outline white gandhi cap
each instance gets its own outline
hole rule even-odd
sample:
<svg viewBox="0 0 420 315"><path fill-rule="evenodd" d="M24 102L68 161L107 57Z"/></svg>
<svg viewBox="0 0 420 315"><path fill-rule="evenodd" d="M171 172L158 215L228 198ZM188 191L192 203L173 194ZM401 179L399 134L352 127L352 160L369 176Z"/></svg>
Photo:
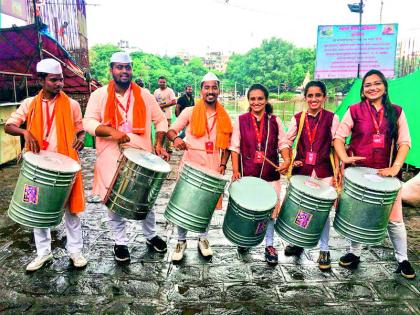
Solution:
<svg viewBox="0 0 420 315"><path fill-rule="evenodd" d="M110 62L113 63L132 63L132 61L128 53L122 52L115 52L111 57Z"/></svg>
<svg viewBox="0 0 420 315"><path fill-rule="evenodd" d="M220 82L220 81L217 76L213 73L211 72L209 72L202 78L201 83L207 81L216 81Z"/></svg>
<svg viewBox="0 0 420 315"><path fill-rule="evenodd" d="M37 63L36 70L38 73L57 74L62 74L62 69L60 63L54 59L48 58L46 59L44 59Z"/></svg>

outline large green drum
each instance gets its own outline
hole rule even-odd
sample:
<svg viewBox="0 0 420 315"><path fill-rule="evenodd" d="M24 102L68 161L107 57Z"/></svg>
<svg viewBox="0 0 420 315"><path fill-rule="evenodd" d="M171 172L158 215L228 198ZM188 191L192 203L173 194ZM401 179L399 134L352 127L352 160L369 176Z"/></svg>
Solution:
<svg viewBox="0 0 420 315"><path fill-rule="evenodd" d="M144 220L153 206L163 183L171 169L169 164L158 156L146 151L133 148L125 148L122 153L118 168L104 201L107 207L112 211L127 219L138 220Z"/></svg>
<svg viewBox="0 0 420 315"><path fill-rule="evenodd" d="M266 232L268 221L269 221L273 210L278 202L278 198L275 189L265 181L259 178L253 177L244 177L232 183L229 189L229 201L223 224L223 232L227 239L238 246L247 247L251 247L260 244L263 240Z"/></svg>
<svg viewBox="0 0 420 315"><path fill-rule="evenodd" d="M64 208L71 190L77 172L81 170L79 163L69 157L58 153L47 151L41 151L37 154L30 152L23 153L23 162L13 196L8 211L9 217L16 222L25 226L36 228L47 228L56 226L61 222L64 211Z"/></svg>
<svg viewBox="0 0 420 315"><path fill-rule="evenodd" d="M179 177L164 214L165 218L172 223L187 230L197 232L205 232L210 222L218 201L224 191L228 179L224 176L216 172L194 164L185 163Z"/></svg>
<svg viewBox="0 0 420 315"><path fill-rule="evenodd" d="M344 188L339 203L333 225L336 231L345 237L356 242L368 244L378 244L384 239L392 206L401 187L401 183L398 179L389 177L384 177L377 175L377 169L362 167L350 167L345 170L344 177Z"/></svg>
<svg viewBox="0 0 420 315"><path fill-rule="evenodd" d="M281 238L292 244L305 248L311 248L317 245L330 212L332 206L337 197L337 194L334 188L322 181L308 176L296 175L290 178L288 190L275 225L275 229Z"/></svg>

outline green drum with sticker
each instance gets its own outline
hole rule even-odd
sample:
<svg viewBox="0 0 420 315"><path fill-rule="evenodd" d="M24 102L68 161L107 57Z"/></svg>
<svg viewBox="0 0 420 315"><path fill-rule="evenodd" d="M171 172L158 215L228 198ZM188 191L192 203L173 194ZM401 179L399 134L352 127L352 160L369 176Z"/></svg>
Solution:
<svg viewBox="0 0 420 315"><path fill-rule="evenodd" d="M305 248L311 248L317 245L333 204L337 197L337 194L334 188L322 181L308 176L296 175L291 177L289 186L277 220L275 226L275 230L281 238L290 243Z"/></svg>
<svg viewBox="0 0 420 315"><path fill-rule="evenodd" d="M386 234L388 222L392 207L401 188L401 184L398 179L390 177L384 177L377 175L377 169L362 167L350 167L345 170L344 177L344 185L334 221L333 225L336 231L346 238L356 242L374 245L382 242Z"/></svg>
<svg viewBox="0 0 420 315"><path fill-rule="evenodd" d="M14 221L25 226L36 228L47 228L56 226L61 222L65 206L71 191L75 178L76 173L82 169L79 163L69 157L58 153L47 151L41 151L37 154L30 152L23 153L23 162L13 196L8 211L9 217Z"/></svg>
<svg viewBox="0 0 420 315"><path fill-rule="evenodd" d="M222 228L224 234L227 239L238 246L247 247L255 246L261 243L265 236L268 222L275 207L278 201L277 195L275 189L265 181L256 177L244 177L232 183L229 189L229 201Z"/></svg>

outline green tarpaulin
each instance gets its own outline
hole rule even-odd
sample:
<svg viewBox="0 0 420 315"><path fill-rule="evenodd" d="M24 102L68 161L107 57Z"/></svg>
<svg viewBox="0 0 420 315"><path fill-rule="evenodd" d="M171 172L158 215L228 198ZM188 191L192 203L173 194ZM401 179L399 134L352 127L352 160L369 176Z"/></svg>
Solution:
<svg viewBox="0 0 420 315"><path fill-rule="evenodd" d="M404 77L388 81L389 85L389 94L392 103L400 106L403 108L407 118L412 142L411 148L405 162L416 167L420 167L420 87L420 70L415 72ZM360 102L360 94L361 80L357 78L348 94L337 109L336 113L341 119L344 115L350 105Z"/></svg>

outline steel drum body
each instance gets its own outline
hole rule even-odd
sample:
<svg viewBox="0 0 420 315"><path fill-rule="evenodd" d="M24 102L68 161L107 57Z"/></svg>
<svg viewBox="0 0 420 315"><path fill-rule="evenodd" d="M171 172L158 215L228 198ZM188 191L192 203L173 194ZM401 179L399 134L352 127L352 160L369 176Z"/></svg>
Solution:
<svg viewBox="0 0 420 315"><path fill-rule="evenodd" d="M401 185L398 179L378 176L376 169L363 167L350 167L345 170L344 183L344 187L336 213L333 225L336 231L345 237L356 242L368 244L378 244L385 238L388 222L392 207Z"/></svg>
<svg viewBox="0 0 420 315"><path fill-rule="evenodd" d="M56 226L61 222L65 206L75 179L75 175L81 168L77 162L68 157L58 153L47 151L40 151L40 153L26 152L23 155L23 162L13 196L8 211L9 217L14 221L25 226L36 228L47 228Z"/></svg>
<svg viewBox="0 0 420 315"><path fill-rule="evenodd" d="M222 194L228 181L226 177L215 172L190 163L184 163L183 167L164 214L165 218L172 223L189 231L197 232L201 233L206 231L211 219L218 201Z"/></svg>
<svg viewBox="0 0 420 315"><path fill-rule="evenodd" d="M265 181L256 177L244 177L232 183L229 189L229 201L222 228L224 234L227 239L238 246L249 247L256 246L262 242L266 233L267 225L273 211L278 201L277 195L275 189Z"/></svg>
<svg viewBox="0 0 420 315"><path fill-rule="evenodd" d="M120 162L113 181L105 198L105 203L108 209L116 213L125 218L135 220L141 220L145 219L155 202L163 183L171 169L169 164L159 157L149 152L133 148L125 148L122 154Z"/></svg>
<svg viewBox="0 0 420 315"><path fill-rule="evenodd" d="M305 248L311 248L317 246L319 240L333 204L337 197L336 191L329 185L317 179L301 175L296 175L291 177L288 190L275 225L275 230L281 238L292 244Z"/></svg>

